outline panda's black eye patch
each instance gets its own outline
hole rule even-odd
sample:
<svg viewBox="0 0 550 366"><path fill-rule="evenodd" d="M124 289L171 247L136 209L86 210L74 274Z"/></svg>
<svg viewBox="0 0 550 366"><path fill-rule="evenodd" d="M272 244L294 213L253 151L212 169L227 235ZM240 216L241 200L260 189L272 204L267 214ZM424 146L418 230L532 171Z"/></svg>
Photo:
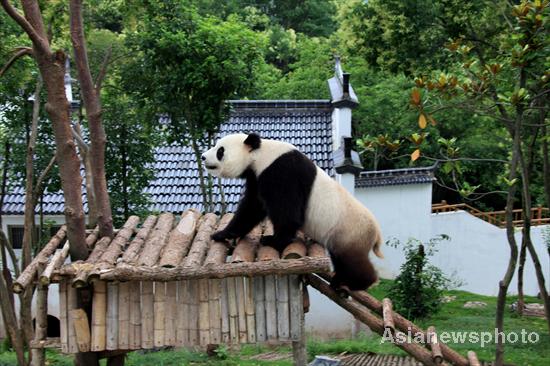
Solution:
<svg viewBox="0 0 550 366"><path fill-rule="evenodd" d="M220 162L223 158L224 154L224 147L219 147L216 153L217 160L218 159Z"/></svg>

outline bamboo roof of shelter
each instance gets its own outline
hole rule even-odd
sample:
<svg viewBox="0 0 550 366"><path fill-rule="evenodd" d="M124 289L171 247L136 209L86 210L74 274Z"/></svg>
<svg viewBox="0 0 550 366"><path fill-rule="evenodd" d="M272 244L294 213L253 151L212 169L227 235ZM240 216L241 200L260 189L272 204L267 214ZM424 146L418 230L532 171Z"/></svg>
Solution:
<svg viewBox="0 0 550 366"><path fill-rule="evenodd" d="M179 218L170 213L149 216L142 220L136 216L131 216L112 238L107 237L99 238L97 229L90 231L86 239L86 243L90 249L90 254L86 261L65 262L70 244L66 242L62 250L55 251L65 238L66 228L62 227L14 283L14 290L19 293L31 282L37 278L44 285L64 279L69 279L75 287L85 287L90 282L97 279L115 281L170 281L188 279L233 277L238 276L258 276L274 274L291 274L328 273L331 268L330 260L322 246L300 235L280 253L272 247L260 245L260 240L263 235L273 235L273 228L270 222L266 220L253 229L247 236L236 241L232 253L227 243L217 242L211 239L211 234L224 228L232 218L233 214L218 215L211 213L201 214L197 209L188 209Z"/></svg>

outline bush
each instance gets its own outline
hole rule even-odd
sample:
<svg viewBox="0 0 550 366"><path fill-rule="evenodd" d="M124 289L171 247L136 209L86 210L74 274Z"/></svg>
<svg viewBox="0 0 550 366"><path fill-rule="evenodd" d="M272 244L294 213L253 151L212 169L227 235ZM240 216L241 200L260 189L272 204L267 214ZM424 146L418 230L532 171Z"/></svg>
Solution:
<svg viewBox="0 0 550 366"><path fill-rule="evenodd" d="M440 310L443 293L450 288L452 281L443 274L439 268L428 263L428 257L432 256L435 251L435 245L439 242L450 238L443 234L442 236L435 238L424 244L416 239L410 239L404 246L406 261L401 267L401 271L391 286L388 295L392 302L395 310L409 318L415 319L424 318L436 313ZM400 246L399 241L395 241L392 246L396 247Z"/></svg>

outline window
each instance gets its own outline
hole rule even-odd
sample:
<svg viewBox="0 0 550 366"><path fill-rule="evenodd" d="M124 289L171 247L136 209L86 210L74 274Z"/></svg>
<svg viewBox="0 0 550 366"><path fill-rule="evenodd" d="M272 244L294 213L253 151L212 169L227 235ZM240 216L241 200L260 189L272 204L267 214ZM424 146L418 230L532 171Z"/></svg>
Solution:
<svg viewBox="0 0 550 366"><path fill-rule="evenodd" d="M16 249L21 249L23 240L24 228L23 226L8 226L8 237L13 248Z"/></svg>

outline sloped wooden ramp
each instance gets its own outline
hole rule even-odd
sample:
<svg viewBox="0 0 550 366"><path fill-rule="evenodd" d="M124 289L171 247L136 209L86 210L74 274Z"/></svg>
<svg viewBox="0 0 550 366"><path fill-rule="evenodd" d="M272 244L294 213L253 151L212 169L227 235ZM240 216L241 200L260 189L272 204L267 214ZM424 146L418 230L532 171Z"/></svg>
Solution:
<svg viewBox="0 0 550 366"><path fill-rule="evenodd" d="M381 302L364 291L351 291L349 297L343 297L331 288L328 282L330 279L327 275L311 274L306 277L309 284L353 315L357 319L365 324L373 331L380 335L391 334L397 339L396 335L404 336L409 333L414 335L421 334L426 343L418 343L410 339L404 342L395 342L394 344L402 349L424 365L429 366L445 365L476 366L481 365L475 353L470 351L467 359L443 343L438 341L434 326L425 331L407 319L392 310L390 299L385 299ZM379 365L379 363L367 363L366 365Z"/></svg>

